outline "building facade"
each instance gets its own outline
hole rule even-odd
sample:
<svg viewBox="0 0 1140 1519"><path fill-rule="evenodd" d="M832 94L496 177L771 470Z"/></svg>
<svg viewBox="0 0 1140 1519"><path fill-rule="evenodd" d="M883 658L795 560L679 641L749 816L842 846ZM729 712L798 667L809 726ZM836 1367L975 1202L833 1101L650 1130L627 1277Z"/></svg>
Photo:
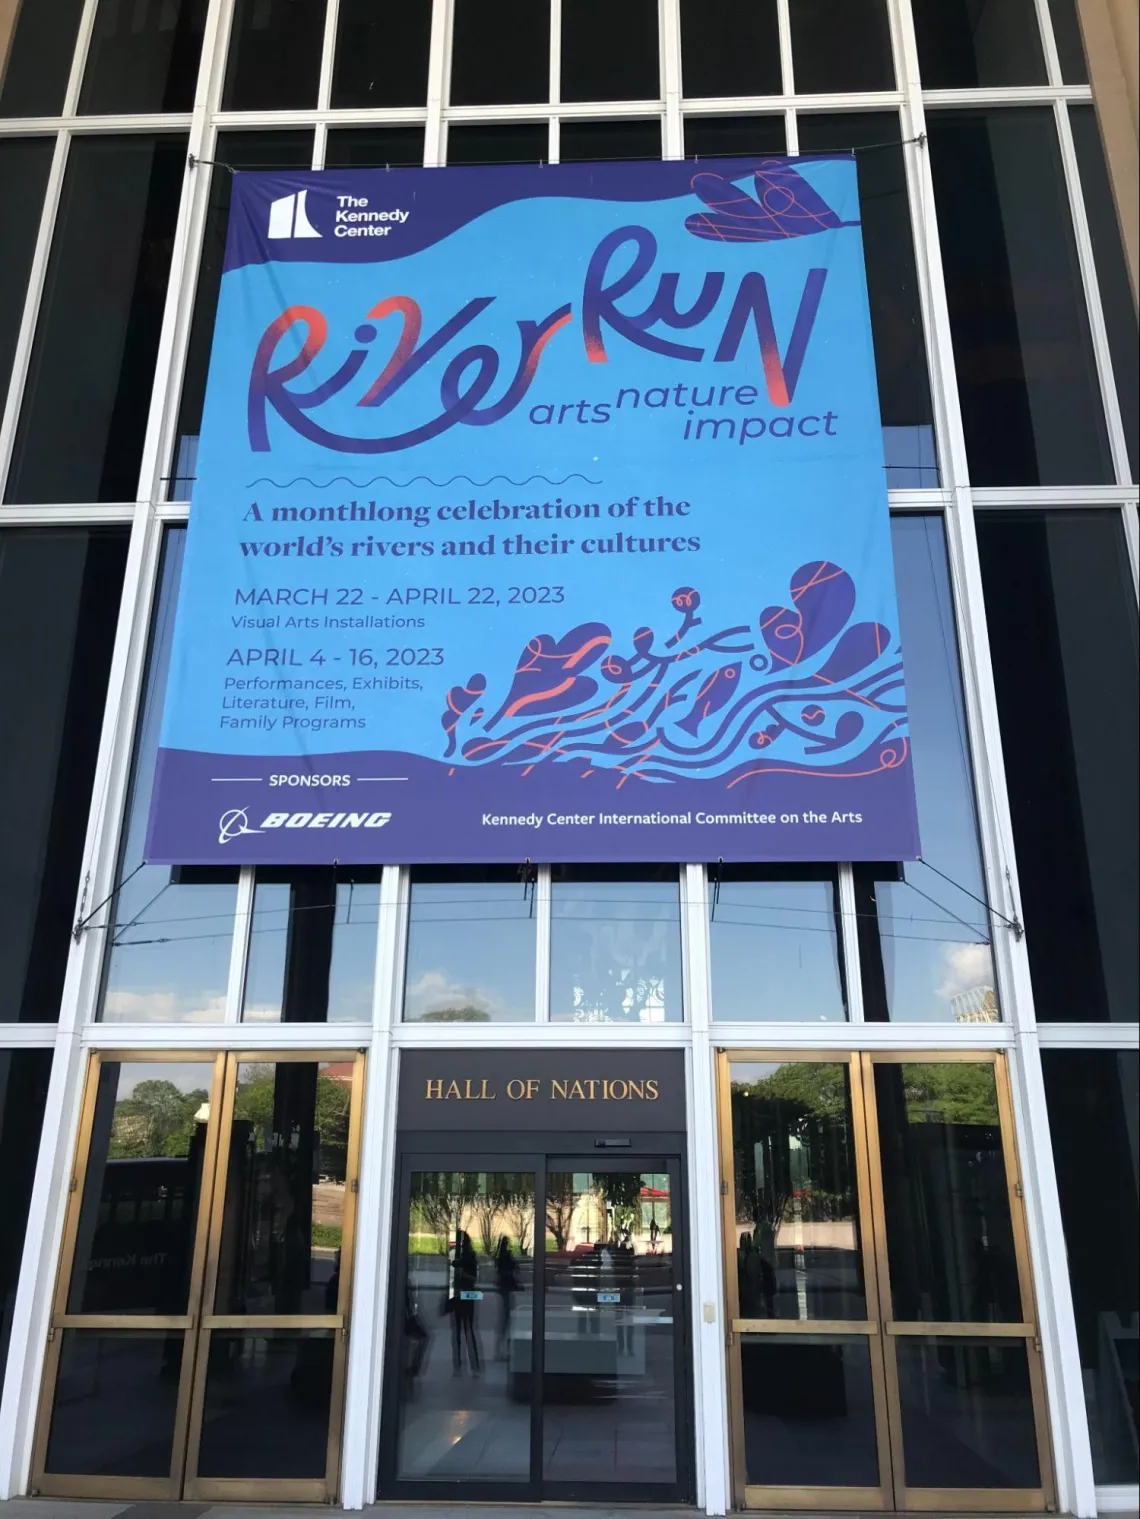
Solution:
<svg viewBox="0 0 1140 1519"><path fill-rule="evenodd" d="M0 0L0 753L0 1494L294 1498L357 1508L377 1496L686 1501L713 1515L739 1508L1106 1512L1137 1507L1138 1268L1136 119L1135 5L1092 0L327 0ZM854 152L858 169L923 856L910 864L741 867L706 858L672 864L212 869L147 864L145 833L233 171Z"/></svg>

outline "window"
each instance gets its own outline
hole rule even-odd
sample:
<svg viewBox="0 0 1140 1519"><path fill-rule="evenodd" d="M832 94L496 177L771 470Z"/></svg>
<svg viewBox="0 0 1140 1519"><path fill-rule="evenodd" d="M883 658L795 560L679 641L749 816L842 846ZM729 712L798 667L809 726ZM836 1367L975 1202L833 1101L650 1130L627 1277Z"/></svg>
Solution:
<svg viewBox="0 0 1140 1519"><path fill-rule="evenodd" d="M325 12L325 0L235 0L229 40L228 62L222 101L225 110L266 110L313 107L317 102Z"/></svg>
<svg viewBox="0 0 1140 1519"><path fill-rule="evenodd" d="M925 89L939 89L1029 85L1046 82L1046 71L1033 0L912 0L922 82Z"/></svg>
<svg viewBox="0 0 1140 1519"><path fill-rule="evenodd" d="M101 1018L108 1023L223 1022L225 1015L237 897L238 870L210 870L146 865L144 846L172 640L179 579L186 534L181 528L167 532L161 574L116 894L97 919L105 928L107 949Z"/></svg>
<svg viewBox="0 0 1140 1519"><path fill-rule="evenodd" d="M682 1018L678 873L676 867L582 867L563 865L553 867L551 884L550 1021L594 1024L679 1022Z"/></svg>
<svg viewBox="0 0 1140 1519"><path fill-rule="evenodd" d="M72 138L7 488L7 500L20 504L135 500L187 150L185 135L79 136Z"/></svg>
<svg viewBox="0 0 1140 1519"><path fill-rule="evenodd" d="M610 0L562 0L561 69L561 97L564 102L653 99L660 97L658 46L658 0L622 0L617 6Z"/></svg>
<svg viewBox="0 0 1140 1519"><path fill-rule="evenodd" d="M926 118L960 399L972 483L982 486L1024 486L1106 482L1113 477L1052 107L930 111Z"/></svg>
<svg viewBox="0 0 1140 1519"><path fill-rule="evenodd" d="M0 117L53 116L62 110L84 0L53 0L53 4L45 4L40 0L16 0L0 19ZM14 8L14 29L7 47L6 28Z"/></svg>
<svg viewBox="0 0 1140 1519"><path fill-rule="evenodd" d="M895 83L886 0L789 0L790 22L796 93L802 94L893 89Z"/></svg>
<svg viewBox="0 0 1140 1519"><path fill-rule="evenodd" d="M549 134L546 124L508 124L450 125L447 134L447 160L450 165L524 162L539 163L549 161Z"/></svg>
<svg viewBox="0 0 1140 1519"><path fill-rule="evenodd" d="M785 123L783 116L748 116L722 117L701 115L686 117L684 127L685 157L706 158L722 156L772 154L783 155L786 151Z"/></svg>
<svg viewBox="0 0 1140 1519"><path fill-rule="evenodd" d="M1140 1169L1137 1140L1137 1112L1140 1101L1140 1055L1135 1051L1055 1049L1041 1055L1089 1424L1095 1480L1101 1484L1137 1483L1137 1374L1140 1296L1138 1253Z"/></svg>
<svg viewBox="0 0 1140 1519"><path fill-rule="evenodd" d="M891 519L922 859L897 866L856 865L855 871L858 924L867 1021L987 1023L999 1021L985 893L943 523L938 516L908 515Z"/></svg>
<svg viewBox="0 0 1140 1519"><path fill-rule="evenodd" d="M333 108L424 106L426 99L432 5L430 0L340 0L331 99ZM319 42L315 52L319 62Z"/></svg>
<svg viewBox="0 0 1140 1519"><path fill-rule="evenodd" d="M0 1233L0 1389L2 1393L14 1306L52 1062L51 1050L0 1050L0 1216L6 1221Z"/></svg>
<svg viewBox="0 0 1140 1519"><path fill-rule="evenodd" d="M79 105L81 113L106 114L137 112L187 112L192 109L207 8L206 0L167 0L139 5L130 0L99 0L88 50Z"/></svg>
<svg viewBox="0 0 1140 1519"><path fill-rule="evenodd" d="M536 1001L536 886L519 871L493 867L459 871L414 869L411 874L404 1001L404 1021L444 1023L534 1022Z"/></svg>
<svg viewBox="0 0 1140 1519"><path fill-rule="evenodd" d="M407 127L385 127L329 130L326 143L325 166L329 168L354 167L422 166L424 155L424 131L421 126Z"/></svg>
<svg viewBox="0 0 1140 1519"><path fill-rule="evenodd" d="M453 19L452 62L450 102L454 105L475 105L549 100L550 66L550 9L545 0L455 0Z"/></svg>
<svg viewBox="0 0 1140 1519"><path fill-rule="evenodd" d="M764 869L709 865L709 921L713 1019L720 1021L824 1022L845 1020L848 1015L842 959L837 872L833 869L789 866Z"/></svg>
<svg viewBox="0 0 1140 1519"><path fill-rule="evenodd" d="M1137 776L1138 770L1137 609L1121 520L1115 511L979 513L977 525L989 634L1037 1019L1056 1022L1136 1022L1140 1006L1136 925L1139 907Z"/></svg>
<svg viewBox="0 0 1140 1519"><path fill-rule="evenodd" d="M613 160L618 159L661 159L661 128L659 119L644 120L589 122L566 121L561 125L560 156L562 162Z"/></svg>
<svg viewBox="0 0 1140 1519"><path fill-rule="evenodd" d="M0 409L6 392L24 307L54 143L48 138L0 139L0 181L5 187L5 197L10 213L0 219Z"/></svg>
<svg viewBox="0 0 1140 1519"><path fill-rule="evenodd" d="M6 530L0 532L0 709L17 721L0 751L0 1022L49 1023L57 1020L79 891L81 867L127 550L126 529L92 530L73 528L58 531Z"/></svg>
<svg viewBox="0 0 1140 1519"><path fill-rule="evenodd" d="M680 15L683 91L687 98L780 94L782 87L777 0L680 0Z"/></svg>

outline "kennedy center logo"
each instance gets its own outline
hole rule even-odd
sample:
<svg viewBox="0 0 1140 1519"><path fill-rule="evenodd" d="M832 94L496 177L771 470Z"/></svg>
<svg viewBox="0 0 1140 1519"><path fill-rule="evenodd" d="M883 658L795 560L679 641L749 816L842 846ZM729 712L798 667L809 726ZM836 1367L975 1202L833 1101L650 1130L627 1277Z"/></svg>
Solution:
<svg viewBox="0 0 1140 1519"><path fill-rule="evenodd" d="M308 190L306 189L282 197L271 202L267 237L271 239L300 238L319 238L323 235L313 226L308 217L306 206Z"/></svg>

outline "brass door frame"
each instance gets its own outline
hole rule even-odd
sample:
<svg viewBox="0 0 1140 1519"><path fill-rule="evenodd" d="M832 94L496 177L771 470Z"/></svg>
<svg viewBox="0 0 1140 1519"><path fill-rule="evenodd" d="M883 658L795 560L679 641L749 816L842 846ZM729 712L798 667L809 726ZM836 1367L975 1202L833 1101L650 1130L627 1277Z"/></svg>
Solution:
<svg viewBox="0 0 1140 1519"><path fill-rule="evenodd" d="M132 1500L208 1498L212 1500L334 1502L339 1480L363 1112L365 1053L359 1049L278 1051L104 1050L89 1055L37 1412L30 1489L31 1495ZM351 1063L353 1067L337 1311L330 1315L213 1315L238 1066L243 1062L263 1064L304 1063ZM200 1064L211 1069L210 1105L186 1312L180 1315L69 1314L67 1306L91 1148L94 1114L103 1064ZM336 1332L325 1478L316 1480L204 1479L197 1476L207 1360L212 1329L326 1329ZM57 1474L45 1469L63 1333L65 1329L183 1330L183 1345L169 1475L164 1478Z"/></svg>
<svg viewBox="0 0 1140 1519"><path fill-rule="evenodd" d="M30 1489L33 1496L145 1499L174 1499L180 1496L185 1464L195 1348L218 1146L220 1104L225 1056L217 1052L182 1051L100 1051L89 1056L58 1268L38 1407ZM173 1316L67 1313L67 1306L90 1156L94 1115L103 1064L201 1064L210 1070L210 1107L194 1238L186 1313ZM165 1478L115 1477L56 1474L45 1471L51 1416L63 1337L66 1329L183 1330L183 1345L169 1475Z"/></svg>
<svg viewBox="0 0 1140 1519"><path fill-rule="evenodd" d="M868 1316L877 1310L878 1296L860 1060L858 1053L840 1050L788 1051L720 1050L717 1073L723 1233L725 1250L726 1352L729 1371L730 1441L734 1503L739 1508L875 1511L889 1510L892 1506L887 1389L878 1320L757 1320L740 1318L738 1275L733 1267L736 1256L735 1191L732 1134L730 1063L815 1063L847 1067L852 1109L852 1142L855 1158L859 1229ZM863 1338L868 1346L876 1424L876 1440L881 1482L879 1487L803 1486L759 1486L746 1481L740 1334L758 1332L791 1335Z"/></svg>
<svg viewBox="0 0 1140 1519"><path fill-rule="evenodd" d="M1007 1057L1004 1051L895 1051L864 1053L861 1057L865 1082L868 1147L876 1157L881 1151L874 1083L874 1065L972 1063L993 1066L1006 1183L1022 1312L1020 1323L968 1322L899 1322L893 1316L881 1165L872 1166L871 1178L876 1250L880 1257L879 1301L892 1433L893 1475L897 1507L906 1511L1043 1512L1055 1508L1052 1455L1039 1333L1037 1326L1027 1228L1016 1145ZM1025 1343L1041 1480L1037 1489L939 1488L911 1486L906 1480L896 1343L901 1338L928 1338L932 1336L955 1336L981 1339L1014 1338Z"/></svg>
<svg viewBox="0 0 1140 1519"><path fill-rule="evenodd" d="M223 1501L334 1503L338 1493L359 1174L365 1056L362 1051L309 1050L267 1051L232 1051L227 1059L220 1133L226 1140L219 1148L211 1213L203 1306L189 1423L184 1498ZM315 1063L353 1064L341 1253L342 1264L336 1313L317 1315L220 1315L215 1313L221 1237L238 1071L241 1064ZM325 1477L316 1479L212 1478L198 1476L197 1465L204 1408L206 1372L212 1331L221 1330L323 1329L335 1332Z"/></svg>
<svg viewBox="0 0 1140 1519"><path fill-rule="evenodd" d="M1054 1508L1054 1482L1046 1397L1006 1053L1002 1051L913 1051L863 1052L844 1050L789 1051L722 1049L717 1051L718 1128L720 1150L732 1479L735 1506L745 1508L932 1511L1039 1512ZM994 1069L1002 1148L1022 1309L1019 1323L906 1323L893 1320L874 1073L875 1064L956 1063L990 1064ZM735 1262L736 1232L730 1065L734 1063L823 1063L848 1066L860 1225L868 1321L742 1320ZM739 1334L753 1332L789 1335L866 1336L870 1353L881 1488L755 1486L746 1483ZM898 1338L935 1336L1019 1339L1026 1348L1042 1485L1033 1489L942 1489L910 1486L906 1483L896 1345Z"/></svg>

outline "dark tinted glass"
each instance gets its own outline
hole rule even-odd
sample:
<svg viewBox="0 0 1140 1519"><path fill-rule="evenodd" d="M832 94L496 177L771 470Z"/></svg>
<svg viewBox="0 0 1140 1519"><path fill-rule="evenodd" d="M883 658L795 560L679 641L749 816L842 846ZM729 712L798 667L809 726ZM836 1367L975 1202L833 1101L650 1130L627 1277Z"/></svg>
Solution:
<svg viewBox="0 0 1140 1519"><path fill-rule="evenodd" d="M378 106L382 107L423 106L426 100L432 0L340 0L331 99L332 107Z"/></svg>
<svg viewBox="0 0 1140 1519"><path fill-rule="evenodd" d="M894 1339L898 1369L904 1467L908 1486L941 1489L970 1489L1037 1488L1041 1483L1026 1344L1021 1340L933 1337Z"/></svg>
<svg viewBox="0 0 1140 1519"><path fill-rule="evenodd" d="M168 487L168 499L187 500L192 492L203 402L220 285L233 178L223 165L238 168L310 168L312 160L312 131L299 130L283 132L219 132L214 152L217 168L196 170L212 174L193 316L180 405L176 454ZM334 140L349 134L329 133L330 151Z"/></svg>
<svg viewBox="0 0 1140 1519"><path fill-rule="evenodd" d="M1136 311L1133 303L1117 215L1094 105L1070 105L1069 114L1092 245L1101 302L1112 361L1113 373L1126 440L1132 481L1137 480L1140 424L1140 357Z"/></svg>
<svg viewBox="0 0 1140 1519"><path fill-rule="evenodd" d="M1044 1022L1136 1022L1140 991L1137 966L1138 868L1137 611L1122 523L1115 511L978 515L977 526L989 635L1037 1018Z"/></svg>
<svg viewBox="0 0 1140 1519"><path fill-rule="evenodd" d="M1112 479L1104 420L1052 109L1036 108L930 111L927 126L954 350L971 477L975 486L1094 484Z"/></svg>
<svg viewBox="0 0 1140 1519"><path fill-rule="evenodd" d="M1140 1104L1140 1056L1135 1050L1044 1050L1042 1059L1047 1105L1090 1430L1095 1480L1101 1485L1138 1482L1138 1361L1137 1320L1140 1313L1140 1197L1137 1115Z"/></svg>
<svg viewBox="0 0 1140 1519"><path fill-rule="evenodd" d="M1016 1323L1023 1321L994 1069L989 1062L917 1063L907 1064L875 1063L874 1080L893 1315L899 1322Z"/></svg>
<svg viewBox="0 0 1140 1519"><path fill-rule="evenodd" d="M325 1478L336 1329L261 1329L254 1331L214 1330L210 1337L197 1472L202 1478L291 1479L320 1479Z"/></svg>
<svg viewBox="0 0 1140 1519"><path fill-rule="evenodd" d="M659 120L655 118L646 121L580 122L563 122L560 129L560 158L562 162L623 159L659 159L661 155L661 128Z"/></svg>
<svg viewBox="0 0 1140 1519"><path fill-rule="evenodd" d="M856 893L866 1016L868 1020L996 1022L999 1018L987 911L978 900L985 896L961 678L943 523L938 516L894 516L891 523L922 859L897 866L856 865Z"/></svg>
<svg viewBox="0 0 1140 1519"><path fill-rule="evenodd" d="M1033 0L912 0L922 85L929 89L1027 85L1046 82L1045 63Z"/></svg>
<svg viewBox="0 0 1140 1519"><path fill-rule="evenodd" d="M0 1390L2 1394L12 1317L20 1273L20 1266L52 1060L51 1050L30 1049L26 1050L0 1050L0 1217L6 1221L0 1236Z"/></svg>
<svg viewBox="0 0 1140 1519"><path fill-rule="evenodd" d="M837 877L796 868L751 871L746 867L723 867L710 865L710 945L713 1017L717 1020L815 1022L847 1018L845 987L840 962L840 927Z"/></svg>
<svg viewBox="0 0 1140 1519"><path fill-rule="evenodd" d="M450 101L453 105L545 101L549 99L550 35L550 9L547 0L455 0L453 19L452 64Z"/></svg>
<svg viewBox="0 0 1140 1519"><path fill-rule="evenodd" d="M214 1309L221 1314L330 1315L343 1310L340 1300L341 1250L346 1209L347 1165L353 1077L352 1062L283 1061L257 1062L243 1060L238 1066Z"/></svg>
<svg viewBox="0 0 1140 1519"><path fill-rule="evenodd" d="M1050 0L1050 9L1055 42L1061 68L1062 80L1067 84L1077 84L1088 83L1088 70L1075 0Z"/></svg>
<svg viewBox="0 0 1140 1519"><path fill-rule="evenodd" d="M140 724L137 735L127 820L114 897L96 920L109 926L101 1018L108 1022L219 1022L224 1021L237 896L238 869L187 871L145 864L144 847L170 656L176 600L186 534L184 527L168 530L164 550Z"/></svg>
<svg viewBox="0 0 1140 1519"><path fill-rule="evenodd" d="M7 489L7 500L20 503L131 501L135 500L180 195L186 166L186 136L75 136L71 144Z"/></svg>
<svg viewBox="0 0 1140 1519"><path fill-rule="evenodd" d="M46 1472L63 1475L169 1479L184 1340L182 1330L102 1330L64 1329L62 1339L45 1463Z"/></svg>
<svg viewBox="0 0 1140 1519"><path fill-rule="evenodd" d="M864 248L888 487L905 488L935 487L939 482L923 328L902 146L899 117L896 112L867 113L801 114L797 120L801 153L856 150Z"/></svg>
<svg viewBox="0 0 1140 1519"><path fill-rule="evenodd" d="M562 0L561 97L563 101L657 99L660 94L658 54L658 0L623 0L616 6L609 0Z"/></svg>
<svg viewBox="0 0 1140 1519"><path fill-rule="evenodd" d="M782 89L777 0L680 0L683 93L687 98L779 94Z"/></svg>
<svg viewBox="0 0 1140 1519"><path fill-rule="evenodd" d="M199 1060L101 1063L67 1305L68 1313L177 1315L189 1312L189 1288L203 1174L214 1065L211 1057Z"/></svg>
<svg viewBox="0 0 1140 1519"><path fill-rule="evenodd" d="M790 18L795 86L797 94L894 89L895 83L886 0L790 0Z"/></svg>
<svg viewBox="0 0 1140 1519"><path fill-rule="evenodd" d="M706 157L763 154L783 155L786 150L785 122L783 116L726 117L688 116L684 122L685 157Z"/></svg>
<svg viewBox="0 0 1140 1519"><path fill-rule="evenodd" d="M14 28L6 55L0 46L0 117L57 116L62 109L73 57L83 0L58 0L48 5L41 0L17 0Z"/></svg>
<svg viewBox="0 0 1140 1519"><path fill-rule="evenodd" d="M543 1477L550 1483L636 1483L634 1490L675 1482L677 1457L675 1398L675 1274L671 1176L666 1172L570 1172L552 1163L546 1178L546 1247L544 1269Z"/></svg>
<svg viewBox="0 0 1140 1519"><path fill-rule="evenodd" d="M447 132L447 160L450 165L526 162L536 163L547 162L549 155L549 134L546 124L517 124L469 125L451 124Z"/></svg>
<svg viewBox="0 0 1140 1519"><path fill-rule="evenodd" d="M327 136L325 160L326 167L422 166L424 153L424 128L420 126L330 130Z"/></svg>
<svg viewBox="0 0 1140 1519"><path fill-rule="evenodd" d="M0 139L0 177L9 211L0 221L0 408L7 392L11 365L23 313L29 275L37 239L45 189L54 149L54 137L18 139Z"/></svg>
<svg viewBox="0 0 1140 1519"><path fill-rule="evenodd" d="M740 1335L741 1389L746 1480L750 1484L784 1487L802 1486L809 1471L811 1484L826 1487L878 1487L880 1483L873 1386L868 1342L863 1336L831 1341L818 1335Z"/></svg>
<svg viewBox="0 0 1140 1519"><path fill-rule="evenodd" d="M551 1022L644 1024L682 1021L683 1013L680 968L680 921L677 867L581 867L556 864L551 872L550 1015Z"/></svg>
<svg viewBox="0 0 1140 1519"><path fill-rule="evenodd" d="M73 528L60 532L0 531L0 710L20 717L0 751L0 1023L57 1021L72 927L76 919L80 872L127 549L127 530L91 531Z"/></svg>
<svg viewBox="0 0 1140 1519"><path fill-rule="evenodd" d="M380 867L311 868L257 870L242 1014L244 1022L371 1022L378 926Z"/></svg>
<svg viewBox="0 0 1140 1519"><path fill-rule="evenodd" d="M739 1314L745 1319L865 1320L867 1316L856 1163L857 1133L852 1113L849 1064L843 1061L734 1062L730 1069L737 1282Z"/></svg>
<svg viewBox="0 0 1140 1519"><path fill-rule="evenodd" d="M193 103L208 0L164 0L140 5L133 0L99 0L85 67L79 107L82 113L101 114L136 112L190 111Z"/></svg>
<svg viewBox="0 0 1140 1519"><path fill-rule="evenodd" d="M411 878L403 1015L405 1021L448 1023L533 1021L535 1016L536 934L535 886L520 879L517 871L494 869L448 872L425 869L414 870Z"/></svg>
<svg viewBox="0 0 1140 1519"><path fill-rule="evenodd" d="M222 102L224 110L263 110L314 107L317 101L325 12L325 0L236 0L230 34L228 63Z"/></svg>
<svg viewBox="0 0 1140 1519"><path fill-rule="evenodd" d="M535 1249L535 1177L533 1172L417 1171L411 1172L408 1213L403 1225L407 1247L397 1356L401 1382L394 1473L401 1480L526 1482L531 1464L531 1401L534 1395ZM446 1441L438 1438L441 1425L454 1433Z"/></svg>

